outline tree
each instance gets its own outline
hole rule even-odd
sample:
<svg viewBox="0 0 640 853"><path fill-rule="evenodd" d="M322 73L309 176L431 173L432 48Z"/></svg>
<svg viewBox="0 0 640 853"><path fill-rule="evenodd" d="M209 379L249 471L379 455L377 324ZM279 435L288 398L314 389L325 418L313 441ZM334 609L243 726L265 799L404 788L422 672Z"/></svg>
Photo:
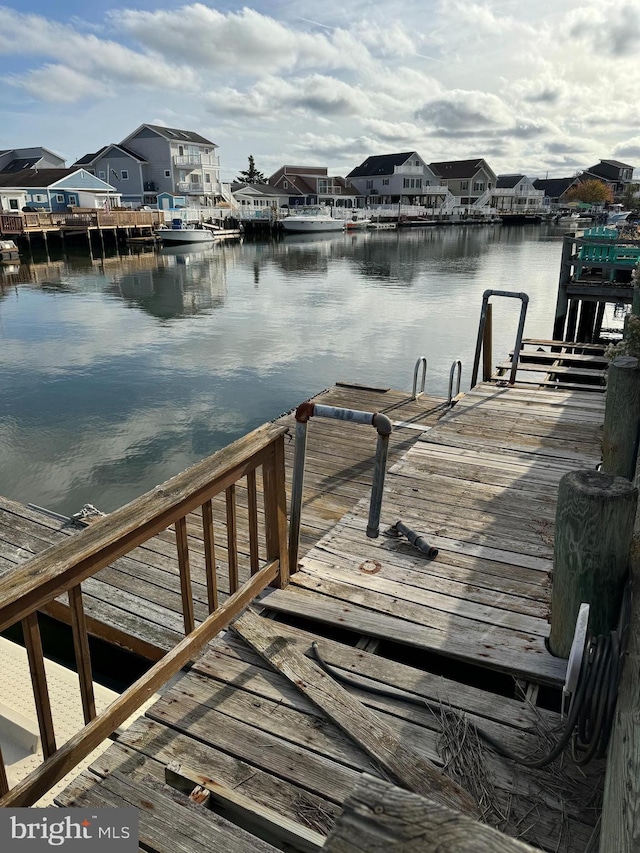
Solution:
<svg viewBox="0 0 640 853"><path fill-rule="evenodd" d="M256 169L253 155L249 155L248 160L248 169L240 172L236 180L240 182L251 184L263 184L267 182L266 178L262 172Z"/></svg>
<svg viewBox="0 0 640 853"><path fill-rule="evenodd" d="M598 179L590 179L576 185L566 192L566 196L567 200L596 204L598 203L613 202L613 193L611 187Z"/></svg>

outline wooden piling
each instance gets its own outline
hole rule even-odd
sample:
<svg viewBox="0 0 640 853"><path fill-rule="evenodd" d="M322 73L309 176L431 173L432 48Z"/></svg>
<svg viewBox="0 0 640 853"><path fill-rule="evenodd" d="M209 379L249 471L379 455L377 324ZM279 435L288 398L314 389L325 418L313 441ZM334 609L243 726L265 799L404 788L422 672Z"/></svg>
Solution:
<svg viewBox="0 0 640 853"><path fill-rule="evenodd" d="M623 587L627 573L636 509L638 490L627 479L592 470L567 472L560 480L557 505L549 648L553 655L567 659L571 648L578 611L582 601L590 604L589 632L593 635L606 634L616 626Z"/></svg>
<svg viewBox="0 0 640 853"><path fill-rule="evenodd" d="M553 334L553 340L566 340L565 335L565 325L567 314L568 302L567 287L570 280L571 272L571 257L573 245L573 241L569 238L565 237L563 243L560 270Z"/></svg>
<svg viewBox="0 0 640 853"><path fill-rule="evenodd" d="M483 337L482 349L483 363L483 381L487 381L491 378L493 370L492 369L492 304L488 301L486 311L486 319ZM514 358L519 357L515 353Z"/></svg>
<svg viewBox="0 0 640 853"><path fill-rule="evenodd" d="M640 360L632 356L619 356L609 365L607 384L607 392L603 436L603 471L632 480L635 474L638 449L638 439L640 431Z"/></svg>

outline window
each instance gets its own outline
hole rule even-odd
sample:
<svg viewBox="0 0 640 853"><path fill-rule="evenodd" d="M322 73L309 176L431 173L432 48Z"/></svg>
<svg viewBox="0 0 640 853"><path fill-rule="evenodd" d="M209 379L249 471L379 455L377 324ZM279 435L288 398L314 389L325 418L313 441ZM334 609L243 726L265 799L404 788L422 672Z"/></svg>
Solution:
<svg viewBox="0 0 640 853"><path fill-rule="evenodd" d="M476 181L473 185L473 191L476 192L483 192L485 188L485 186L484 182L480 181Z"/></svg>
<svg viewBox="0 0 640 853"><path fill-rule="evenodd" d="M286 189L287 189L289 185L288 186L288 181L283 181L283 188Z"/></svg>
<svg viewBox="0 0 640 853"><path fill-rule="evenodd" d="M388 178L386 179L382 179L382 185L384 186L388 186L389 184L389 180Z"/></svg>
<svg viewBox="0 0 640 853"><path fill-rule="evenodd" d="M103 180L106 180L106 172L104 171L99 171L98 173L98 177Z"/></svg>
<svg viewBox="0 0 640 853"><path fill-rule="evenodd" d="M418 167L420 166L420 160L416 159L414 162L414 165Z"/></svg>
<svg viewBox="0 0 640 853"><path fill-rule="evenodd" d="M421 178L417 178L415 182L416 189L417 188L422 188L422 180Z"/></svg>
<svg viewBox="0 0 640 853"><path fill-rule="evenodd" d="M164 170L164 177L166 178L170 178L171 176L171 171L169 170Z"/></svg>
<svg viewBox="0 0 640 853"><path fill-rule="evenodd" d="M122 170L121 172L121 176L122 180L128 180L129 178L129 174L128 170Z"/></svg>
<svg viewBox="0 0 640 853"><path fill-rule="evenodd" d="M195 184L200 183L200 176L194 173L189 176L190 183Z"/></svg>
<svg viewBox="0 0 640 853"><path fill-rule="evenodd" d="M40 194L36 194L35 197L35 201L38 202L44 202L46 197Z"/></svg>
<svg viewBox="0 0 640 853"><path fill-rule="evenodd" d="M460 185L460 189L461 191L465 191L468 190L468 181L461 181Z"/></svg>
<svg viewBox="0 0 640 853"><path fill-rule="evenodd" d="M205 183L211 183L211 176L209 173L205 173Z"/></svg>
<svg viewBox="0 0 640 853"><path fill-rule="evenodd" d="M63 203L65 199L64 194L56 194L56 201L59 203Z"/></svg>
<svg viewBox="0 0 640 853"><path fill-rule="evenodd" d="M9 202L9 206L11 210L18 210L18 200L16 199L10 199Z"/></svg>
<svg viewBox="0 0 640 853"><path fill-rule="evenodd" d="M366 189L368 190L373 189L373 180L367 180L366 183Z"/></svg>
<svg viewBox="0 0 640 853"><path fill-rule="evenodd" d="M403 181L403 188L405 188L405 189L410 187L410 179L408 178L404 178Z"/></svg>
<svg viewBox="0 0 640 853"><path fill-rule="evenodd" d="M68 205L71 206L76 206L77 204L77 199L76 195L70 194L68 197Z"/></svg>

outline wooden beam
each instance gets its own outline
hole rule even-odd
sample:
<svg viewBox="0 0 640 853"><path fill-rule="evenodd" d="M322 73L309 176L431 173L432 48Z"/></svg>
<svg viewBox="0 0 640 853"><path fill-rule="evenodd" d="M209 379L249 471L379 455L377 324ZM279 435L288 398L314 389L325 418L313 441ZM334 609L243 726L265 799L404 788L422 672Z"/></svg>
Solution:
<svg viewBox="0 0 640 853"><path fill-rule="evenodd" d="M323 853L437 853L537 853L532 847L502 834L498 831L425 798L401 789L364 773L354 790L345 801L344 809L323 847Z"/></svg>
<svg viewBox="0 0 640 853"><path fill-rule="evenodd" d="M195 627L194 607L189 558L189 551L186 522L186 517L176 519L175 530L178 562L182 603L182 610L185 636L190 634Z"/></svg>
<svg viewBox="0 0 640 853"><path fill-rule="evenodd" d="M87 723L96 716L96 712L92 674L91 658L81 588L79 584L70 590L68 594L72 625L72 631L76 664L79 680L84 718L84 722Z"/></svg>
<svg viewBox="0 0 640 853"><path fill-rule="evenodd" d="M215 803L213 810L267 842L283 849L291 849L305 853L317 853L322 847L325 840L324 836L246 796L235 788L231 788L207 776L201 774L177 762L173 762L165 767L165 780L168 785L187 794L193 790L195 785L209 792L209 803Z"/></svg>
<svg viewBox="0 0 640 853"><path fill-rule="evenodd" d="M44 757L47 758L56 751L56 745L50 700L44 663L44 658L37 612L30 614L22 620L22 629L28 658L34 697Z"/></svg>
<svg viewBox="0 0 640 853"><path fill-rule="evenodd" d="M408 749L391 728L300 652L294 641L280 634L273 623L248 611L232 625L232 629L275 669L287 678L313 702L343 731L398 782L410 790L429 796L437 802L473 815L477 815L477 805L471 796L432 764Z"/></svg>

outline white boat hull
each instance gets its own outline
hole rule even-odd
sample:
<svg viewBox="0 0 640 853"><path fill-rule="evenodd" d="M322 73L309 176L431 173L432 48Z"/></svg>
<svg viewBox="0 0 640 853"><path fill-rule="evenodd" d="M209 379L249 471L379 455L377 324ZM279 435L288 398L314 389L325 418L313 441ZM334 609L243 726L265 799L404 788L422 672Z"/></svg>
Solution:
<svg viewBox="0 0 640 853"><path fill-rule="evenodd" d="M282 220L283 229L288 232L297 233L318 233L344 230L344 221L333 219L329 217L325 218L317 217L301 217L291 216Z"/></svg>
<svg viewBox="0 0 640 853"><path fill-rule="evenodd" d="M212 243L216 237L216 232L211 230L191 228L183 228L181 229L160 229L155 232L159 239L166 244L191 243Z"/></svg>

